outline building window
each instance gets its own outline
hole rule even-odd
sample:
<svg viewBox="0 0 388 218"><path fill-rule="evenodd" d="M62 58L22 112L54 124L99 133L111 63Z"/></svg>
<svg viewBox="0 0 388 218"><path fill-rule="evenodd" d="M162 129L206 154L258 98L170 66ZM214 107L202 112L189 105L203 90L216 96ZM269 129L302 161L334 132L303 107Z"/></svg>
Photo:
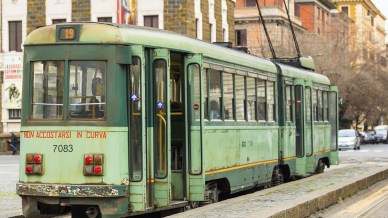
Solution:
<svg viewBox="0 0 388 218"><path fill-rule="evenodd" d="M196 18L196 27L195 25L196 38L199 39L199 20L200 19Z"/></svg>
<svg viewBox="0 0 388 218"><path fill-rule="evenodd" d="M317 19L320 20L321 13L321 9L319 8L318 7Z"/></svg>
<svg viewBox="0 0 388 218"><path fill-rule="evenodd" d="M210 42L215 42L217 41L216 36L216 24L215 26L212 22L209 27L210 29Z"/></svg>
<svg viewBox="0 0 388 218"><path fill-rule="evenodd" d="M52 22L52 24L65 23L66 21L66 19L53 19Z"/></svg>
<svg viewBox="0 0 388 218"><path fill-rule="evenodd" d="M244 28L244 30L236 30L236 46L247 46L247 32Z"/></svg>
<svg viewBox="0 0 388 218"><path fill-rule="evenodd" d="M294 11L295 15L295 16L300 17L300 6L296 3L295 2L294 7L295 13Z"/></svg>
<svg viewBox="0 0 388 218"><path fill-rule="evenodd" d="M16 51L20 52L22 51L21 47L22 41L22 21L10 21L9 24L9 51Z"/></svg>
<svg viewBox="0 0 388 218"><path fill-rule="evenodd" d="M153 15L151 16L144 16L144 26L156 28L160 27L158 25L158 17L157 15Z"/></svg>
<svg viewBox="0 0 388 218"><path fill-rule="evenodd" d="M349 7L347 6L342 6L341 8L341 12L342 12L348 16L349 16Z"/></svg>
<svg viewBox="0 0 388 218"><path fill-rule="evenodd" d="M248 7L256 7L256 1L258 0L245 0L245 6Z"/></svg>
<svg viewBox="0 0 388 218"><path fill-rule="evenodd" d="M101 17L97 18L98 20L98 22L105 22L112 23L112 17Z"/></svg>
<svg viewBox="0 0 388 218"><path fill-rule="evenodd" d="M21 109L9 109L9 119L21 119Z"/></svg>

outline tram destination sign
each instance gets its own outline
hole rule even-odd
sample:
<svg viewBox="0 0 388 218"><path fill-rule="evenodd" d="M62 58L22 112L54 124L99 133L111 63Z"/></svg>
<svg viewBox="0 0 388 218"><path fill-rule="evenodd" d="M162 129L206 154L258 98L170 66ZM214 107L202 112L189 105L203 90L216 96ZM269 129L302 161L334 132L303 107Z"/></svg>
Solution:
<svg viewBox="0 0 388 218"><path fill-rule="evenodd" d="M76 24L70 24L72 25L67 24L63 25L60 24L56 26L57 37L57 41L78 41L79 39L79 35L81 26Z"/></svg>

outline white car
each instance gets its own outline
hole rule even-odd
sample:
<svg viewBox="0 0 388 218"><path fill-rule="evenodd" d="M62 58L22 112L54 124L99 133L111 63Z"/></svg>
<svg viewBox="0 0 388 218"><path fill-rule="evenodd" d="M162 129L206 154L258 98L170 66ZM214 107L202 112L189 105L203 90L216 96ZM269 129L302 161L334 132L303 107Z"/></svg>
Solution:
<svg viewBox="0 0 388 218"><path fill-rule="evenodd" d="M352 149L356 150L357 148L359 151L360 147L360 139L361 135L356 130L352 129L341 129L343 130L339 130L338 137L339 150L348 149Z"/></svg>

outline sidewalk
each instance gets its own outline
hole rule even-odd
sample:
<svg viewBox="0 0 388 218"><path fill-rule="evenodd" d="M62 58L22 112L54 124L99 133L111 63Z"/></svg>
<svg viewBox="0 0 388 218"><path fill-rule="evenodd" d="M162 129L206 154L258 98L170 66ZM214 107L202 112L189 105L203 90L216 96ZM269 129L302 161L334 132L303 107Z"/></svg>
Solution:
<svg viewBox="0 0 388 218"><path fill-rule="evenodd" d="M5 152L0 152L0 155L12 155L12 151L7 151ZM19 154L19 150L17 154L18 156Z"/></svg>
<svg viewBox="0 0 388 218"><path fill-rule="evenodd" d="M8 153L0 153L0 159L4 162L0 166L0 217L5 218L18 216L22 214L21 205L21 199L16 193L16 183L19 179L19 155L12 155L12 151Z"/></svg>
<svg viewBox="0 0 388 218"><path fill-rule="evenodd" d="M365 189L379 181L388 178L388 165L383 163L367 164L357 165L346 165L332 166L333 169L328 170L324 173L288 183L283 185L255 192L255 193L245 195L185 212L174 215L169 217L250 217L255 218L260 217L289 218L306 217L317 211L325 208L343 199L355 194L359 191Z"/></svg>

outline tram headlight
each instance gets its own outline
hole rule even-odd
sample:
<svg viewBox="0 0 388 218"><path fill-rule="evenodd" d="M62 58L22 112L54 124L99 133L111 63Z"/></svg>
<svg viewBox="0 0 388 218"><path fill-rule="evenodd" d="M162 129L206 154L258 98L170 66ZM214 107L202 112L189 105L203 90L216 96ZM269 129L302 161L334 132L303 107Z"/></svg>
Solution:
<svg viewBox="0 0 388 218"><path fill-rule="evenodd" d="M102 154L85 154L84 157L84 165L83 172L85 176L99 176L103 175L103 169L104 155Z"/></svg>
<svg viewBox="0 0 388 218"><path fill-rule="evenodd" d="M26 174L31 175L40 174L40 176L43 172L43 154L26 154L26 165L25 170Z"/></svg>

